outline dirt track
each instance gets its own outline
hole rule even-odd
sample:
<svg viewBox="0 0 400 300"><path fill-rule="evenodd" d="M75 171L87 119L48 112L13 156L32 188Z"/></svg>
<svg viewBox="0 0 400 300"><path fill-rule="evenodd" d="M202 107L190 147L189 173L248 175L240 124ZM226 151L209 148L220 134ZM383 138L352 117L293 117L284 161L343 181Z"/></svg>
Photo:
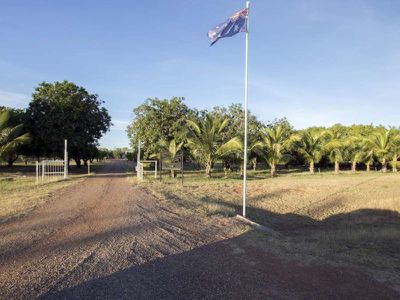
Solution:
<svg viewBox="0 0 400 300"><path fill-rule="evenodd" d="M104 168L102 173L86 180L78 185L70 187L51 197L47 203L26 216L0 225L0 299L60 298L157 299L163 298L176 299L211 298L280 298L287 299L299 298L308 299L313 298L394 299L400 295L355 269L326 266L303 266L297 263L285 261L251 245L250 241L258 236L256 232L244 232L245 228L233 219L217 218L204 219L191 215L180 215L172 205L157 200L145 193L138 187L129 183L124 173L125 163L116 161Z"/></svg>

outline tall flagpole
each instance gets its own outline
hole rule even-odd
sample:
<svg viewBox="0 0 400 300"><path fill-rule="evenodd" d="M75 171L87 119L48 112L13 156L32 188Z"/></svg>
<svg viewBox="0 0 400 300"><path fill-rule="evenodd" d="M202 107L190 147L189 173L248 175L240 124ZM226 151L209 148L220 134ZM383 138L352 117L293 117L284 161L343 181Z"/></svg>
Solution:
<svg viewBox="0 0 400 300"><path fill-rule="evenodd" d="M248 123L247 119L248 109L248 54L249 32L249 22L250 10L249 12L250 1L246 1L247 16L246 17L246 25L245 48L245 80L244 115L244 155L243 178L243 217L247 216L246 215L246 191L247 169L247 139L248 141L247 135L248 135L247 131Z"/></svg>

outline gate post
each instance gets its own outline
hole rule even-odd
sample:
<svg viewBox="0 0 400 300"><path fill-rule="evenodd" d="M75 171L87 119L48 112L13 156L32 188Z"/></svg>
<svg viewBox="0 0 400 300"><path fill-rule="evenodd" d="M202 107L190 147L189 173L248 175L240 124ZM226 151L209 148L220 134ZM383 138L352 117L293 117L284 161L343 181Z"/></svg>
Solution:
<svg viewBox="0 0 400 300"><path fill-rule="evenodd" d="M44 183L45 179L45 160L43 160L42 163L42 183Z"/></svg>
<svg viewBox="0 0 400 300"><path fill-rule="evenodd" d="M39 161L36 161L36 185L40 184L39 183Z"/></svg>
<svg viewBox="0 0 400 300"><path fill-rule="evenodd" d="M67 141L65 138L64 145L64 149L65 147L64 152L64 179L67 179L68 175L68 158L67 145Z"/></svg>

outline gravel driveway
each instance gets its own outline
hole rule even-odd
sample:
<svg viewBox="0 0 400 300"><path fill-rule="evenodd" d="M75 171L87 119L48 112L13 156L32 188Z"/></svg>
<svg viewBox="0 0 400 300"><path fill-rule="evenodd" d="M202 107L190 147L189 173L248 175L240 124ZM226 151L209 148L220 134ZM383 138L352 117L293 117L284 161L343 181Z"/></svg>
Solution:
<svg viewBox="0 0 400 300"><path fill-rule="evenodd" d="M80 299L84 298L111 299L196 299L200 298L255 299L308 299L313 298L328 299L394 299L400 295L355 269L326 266L304 266L296 262L286 261L252 245L251 241L261 233L250 230L234 218L202 218L177 210L172 204L158 200L147 194L136 185L129 182L125 173L126 165L123 161L114 161L106 166L102 172L76 185L66 188L51 196L46 203L29 214L0 225L0 299Z"/></svg>

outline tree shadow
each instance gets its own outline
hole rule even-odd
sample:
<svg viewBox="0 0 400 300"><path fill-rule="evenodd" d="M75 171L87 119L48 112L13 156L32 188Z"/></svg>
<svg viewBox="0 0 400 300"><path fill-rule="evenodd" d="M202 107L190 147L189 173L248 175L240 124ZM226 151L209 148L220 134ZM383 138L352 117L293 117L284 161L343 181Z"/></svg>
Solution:
<svg viewBox="0 0 400 300"><path fill-rule="evenodd" d="M260 247L259 243L261 238L259 232L252 230L236 237L205 245L185 252L172 254L124 269L111 274L90 279L85 282L72 286L60 286L48 292L42 299L80 299L84 298L111 299L271 299L396 299L400 294L388 286L378 282L356 268L349 266L339 266L299 263L292 260L283 259ZM331 217L320 225L329 228L343 222L359 224L364 218L379 220L383 218L399 223L399 215L389 211L379 211L367 210ZM274 216L280 218L291 221L291 215ZM139 256L144 253L133 253Z"/></svg>

